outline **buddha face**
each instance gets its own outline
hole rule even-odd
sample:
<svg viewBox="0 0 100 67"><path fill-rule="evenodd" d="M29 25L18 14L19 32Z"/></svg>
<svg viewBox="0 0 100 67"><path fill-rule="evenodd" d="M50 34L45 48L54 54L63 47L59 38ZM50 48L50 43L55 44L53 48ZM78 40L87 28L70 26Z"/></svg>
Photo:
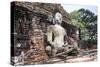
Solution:
<svg viewBox="0 0 100 67"><path fill-rule="evenodd" d="M57 12L54 17L54 24L61 24L62 22L62 17L61 13Z"/></svg>

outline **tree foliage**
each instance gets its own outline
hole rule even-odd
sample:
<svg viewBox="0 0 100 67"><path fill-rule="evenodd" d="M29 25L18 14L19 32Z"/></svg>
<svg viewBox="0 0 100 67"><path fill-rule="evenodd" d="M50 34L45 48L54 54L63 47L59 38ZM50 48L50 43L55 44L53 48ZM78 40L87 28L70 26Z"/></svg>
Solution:
<svg viewBox="0 0 100 67"><path fill-rule="evenodd" d="M80 27L81 33L80 31L80 36L82 40L86 40L90 42L95 44L96 42L97 44L97 15L96 15L89 10L85 9L81 8L83 9L80 9L76 11L74 11L70 13L72 24L78 27L79 29Z"/></svg>

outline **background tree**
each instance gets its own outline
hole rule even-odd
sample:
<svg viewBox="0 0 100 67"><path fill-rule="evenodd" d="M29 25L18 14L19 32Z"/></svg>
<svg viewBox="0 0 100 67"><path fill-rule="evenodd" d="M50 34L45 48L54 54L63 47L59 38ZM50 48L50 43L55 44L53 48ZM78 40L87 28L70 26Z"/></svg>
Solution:
<svg viewBox="0 0 100 67"><path fill-rule="evenodd" d="M96 15L89 10L85 9L82 8L82 9L77 10L70 13L71 19L73 20L71 20L73 25L77 26L81 31L80 34L80 38L81 40L85 40L89 42L89 44L97 44L97 15Z"/></svg>

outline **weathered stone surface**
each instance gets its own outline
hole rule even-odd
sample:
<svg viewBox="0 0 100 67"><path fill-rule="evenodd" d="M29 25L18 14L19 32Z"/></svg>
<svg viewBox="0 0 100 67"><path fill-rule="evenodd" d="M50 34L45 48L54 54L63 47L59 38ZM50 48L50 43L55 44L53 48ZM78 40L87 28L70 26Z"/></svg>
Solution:
<svg viewBox="0 0 100 67"><path fill-rule="evenodd" d="M23 65L24 64L38 64L43 63L50 58L48 57L46 52L45 51L45 47L48 45L46 37L47 29L48 26L52 24L51 22L47 20L48 16L53 14L54 9L56 8L60 9L61 13L62 13L64 25L63 23L62 25L66 30L68 34L68 36L72 35L72 32L75 32L76 27L72 25L71 26L70 19L69 14L66 12L60 4L40 3L23 2L22 2L13 2L11 5L11 7L14 7L14 18L15 16L14 21L14 32L12 33L14 36L14 44L11 45L14 46L14 51L16 51L14 56L16 56L16 54L20 55L21 51L23 51L25 56L24 61ZM21 45L20 47L16 47L15 46L20 43ZM78 41L73 38L76 43ZM32 50L34 51L31 51Z"/></svg>
<svg viewBox="0 0 100 67"><path fill-rule="evenodd" d="M31 11L43 14L48 16L53 14L54 9L59 9L63 17L63 21L67 23L72 24L70 22L70 18L69 14L65 11L61 5L62 4L57 4L45 3L41 3L33 2L35 3L27 2L15 2L16 5L21 6L28 9L30 11Z"/></svg>

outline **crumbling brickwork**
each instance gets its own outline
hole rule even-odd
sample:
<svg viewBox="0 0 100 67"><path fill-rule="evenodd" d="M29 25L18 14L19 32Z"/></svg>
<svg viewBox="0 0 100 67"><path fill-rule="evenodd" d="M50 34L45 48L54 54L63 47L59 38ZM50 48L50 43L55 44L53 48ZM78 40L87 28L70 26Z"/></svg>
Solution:
<svg viewBox="0 0 100 67"><path fill-rule="evenodd" d="M74 38L69 35L73 34L71 32L75 32L75 30L74 30L76 27L72 25L71 25L70 21L70 17L69 15L63 8L60 4L52 4L38 3L22 2L12 2L11 6L12 10L12 13L10 14L14 14L13 18L14 22L10 22L12 23L14 27L14 31L10 33L14 36L14 43L12 43L11 47L14 48L14 52L12 54L13 56L11 57L18 56L21 54L21 50L22 51L24 52L24 56L27 56L24 59L24 64L28 64L43 63L47 60L48 60L48 57L45 51L45 47L47 44L46 37L47 39L46 35L47 31L47 27L52 24L52 22L48 20L48 17L53 14L53 10L56 8L60 10L62 14L63 18L63 22L62 26L66 29L67 32L65 33L69 32L68 34L70 38L71 37L76 42L78 41Z"/></svg>

